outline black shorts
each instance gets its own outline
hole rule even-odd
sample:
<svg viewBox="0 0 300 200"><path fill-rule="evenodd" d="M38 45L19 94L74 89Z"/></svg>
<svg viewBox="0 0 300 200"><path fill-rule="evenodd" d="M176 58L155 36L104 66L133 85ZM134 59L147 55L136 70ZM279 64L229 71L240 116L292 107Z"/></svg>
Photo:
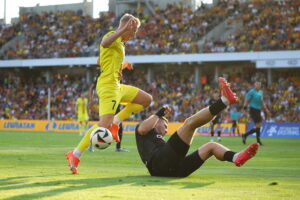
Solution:
<svg viewBox="0 0 300 200"><path fill-rule="evenodd" d="M221 123L221 116L219 115L217 115L212 122L213 125Z"/></svg>
<svg viewBox="0 0 300 200"><path fill-rule="evenodd" d="M185 144L178 135L176 131L170 138L165 145L155 152L150 161L147 165L149 171L152 176L175 177L185 177L189 175L200 167L204 162L199 156L197 151L194 152L186 156L189 149L189 145Z"/></svg>
<svg viewBox="0 0 300 200"><path fill-rule="evenodd" d="M250 116L254 122L254 123L258 123L262 122L261 111L261 110L250 107Z"/></svg>

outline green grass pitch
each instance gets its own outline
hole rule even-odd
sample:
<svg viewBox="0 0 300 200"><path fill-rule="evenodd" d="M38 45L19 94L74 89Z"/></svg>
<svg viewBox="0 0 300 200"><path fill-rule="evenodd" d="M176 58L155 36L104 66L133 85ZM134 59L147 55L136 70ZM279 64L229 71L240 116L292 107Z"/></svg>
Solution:
<svg viewBox="0 0 300 200"><path fill-rule="evenodd" d="M222 199L247 200L260 199L264 200L289 199L300 199L300 139L262 138L265 145L261 147L257 155L244 166L239 168L228 162L220 162L213 158L209 160L198 170L190 176L185 178L171 178L151 177L141 162L136 149L134 135L124 135L123 147L130 149L130 153L121 153L115 152L114 144L108 149L91 153L86 150L79 167L79 174L73 176L69 171L64 154L75 147L80 140L79 134L71 133L47 133L25 132L0 132L0 199L12 200L17 199L55 199L59 200L66 199L115 199L160 200L164 199L179 200L198 199L213 200ZM223 144L236 152L244 148L239 137L223 137ZM190 152L208 141L210 137L200 136L195 136ZM249 138L248 143L253 142L255 138Z"/></svg>

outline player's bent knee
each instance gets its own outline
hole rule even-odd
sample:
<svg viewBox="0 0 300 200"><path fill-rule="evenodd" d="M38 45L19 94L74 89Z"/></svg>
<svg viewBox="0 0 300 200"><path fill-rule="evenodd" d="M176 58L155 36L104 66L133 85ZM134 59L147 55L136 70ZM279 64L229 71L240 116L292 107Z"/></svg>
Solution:
<svg viewBox="0 0 300 200"><path fill-rule="evenodd" d="M199 148L198 149L198 154L203 161L205 161L213 155L213 149L216 147L217 143L213 142L209 142L203 145Z"/></svg>
<svg viewBox="0 0 300 200"><path fill-rule="evenodd" d="M141 105L145 108L146 108L151 104L152 100L153 100L152 95L151 95L147 93L146 92L143 96L143 102L142 100Z"/></svg>
<svg viewBox="0 0 300 200"><path fill-rule="evenodd" d="M190 117L186 119L185 120L183 126L188 127L186 128L194 129L198 127L195 127L195 125L194 120Z"/></svg>
<svg viewBox="0 0 300 200"><path fill-rule="evenodd" d="M218 144L215 142L209 142L205 144L201 147L198 149L205 149L205 151L210 151L215 148Z"/></svg>
<svg viewBox="0 0 300 200"><path fill-rule="evenodd" d="M151 103L153 99L152 95L151 95L147 93L145 96L146 96L145 101L143 107L144 105L144 108L148 107Z"/></svg>
<svg viewBox="0 0 300 200"><path fill-rule="evenodd" d="M216 142L208 142L207 144L210 148L214 148L217 144Z"/></svg>

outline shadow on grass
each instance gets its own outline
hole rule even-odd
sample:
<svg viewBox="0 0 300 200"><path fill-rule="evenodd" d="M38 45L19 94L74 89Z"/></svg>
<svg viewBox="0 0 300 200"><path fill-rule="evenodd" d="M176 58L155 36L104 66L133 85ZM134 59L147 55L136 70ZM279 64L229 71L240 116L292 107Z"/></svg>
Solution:
<svg viewBox="0 0 300 200"><path fill-rule="evenodd" d="M185 181L185 178L182 178L178 183L178 178L153 177L149 176L128 176L118 177L100 178L78 179L70 179L53 181L43 182L36 182L27 184L25 179L36 178L28 175L28 177L23 176L21 177L14 177L0 180L0 185L5 187L0 187L0 191L7 190L22 189L38 187L44 187L63 186L62 188L58 188L52 189L46 191L19 195L8 198L5 200L20 199L33 199L41 197L49 197L57 195L62 193L82 190L94 188L103 188L111 186L129 184L133 186L139 186L143 187L152 186L178 186L182 188L198 188L207 186L212 184L215 182L191 182ZM16 185L11 185L14 183Z"/></svg>
<svg viewBox="0 0 300 200"><path fill-rule="evenodd" d="M8 187L6 186L11 185L19 184L25 182L22 180L28 178L28 176L20 176L18 177L9 177L4 179L0 179L0 186L4 186ZM1 187L0 190L2 190Z"/></svg>

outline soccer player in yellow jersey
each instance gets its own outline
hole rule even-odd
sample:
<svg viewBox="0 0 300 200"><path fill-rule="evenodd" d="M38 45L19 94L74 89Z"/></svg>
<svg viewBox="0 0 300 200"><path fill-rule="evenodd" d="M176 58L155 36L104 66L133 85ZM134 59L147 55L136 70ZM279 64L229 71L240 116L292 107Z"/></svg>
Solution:
<svg viewBox="0 0 300 200"><path fill-rule="evenodd" d="M131 115L139 112L150 105L153 97L144 91L132 86L121 84L119 83L122 78L122 68L133 68L129 62L123 63L125 55L125 48L124 43L134 38L140 25L139 19L129 14L124 14L120 20L119 26L116 31L109 32L104 36L100 45L100 67L101 73L98 79L96 88L99 99L99 110L100 122L89 129L77 147L72 151L66 154L66 157L71 170L74 175L78 172L77 168L82 154L88 147L90 144L90 135L92 131L99 127L104 127L110 130L116 142L119 142L118 130L120 123ZM117 108L120 103L121 103L127 106L116 115L115 115Z"/></svg>
<svg viewBox="0 0 300 200"><path fill-rule="evenodd" d="M83 136L85 134L85 130L87 126L88 122L88 110L87 108L88 104L88 100L83 93L82 93L80 97L76 99L76 106L77 118L80 124L79 126L80 132L80 136Z"/></svg>

